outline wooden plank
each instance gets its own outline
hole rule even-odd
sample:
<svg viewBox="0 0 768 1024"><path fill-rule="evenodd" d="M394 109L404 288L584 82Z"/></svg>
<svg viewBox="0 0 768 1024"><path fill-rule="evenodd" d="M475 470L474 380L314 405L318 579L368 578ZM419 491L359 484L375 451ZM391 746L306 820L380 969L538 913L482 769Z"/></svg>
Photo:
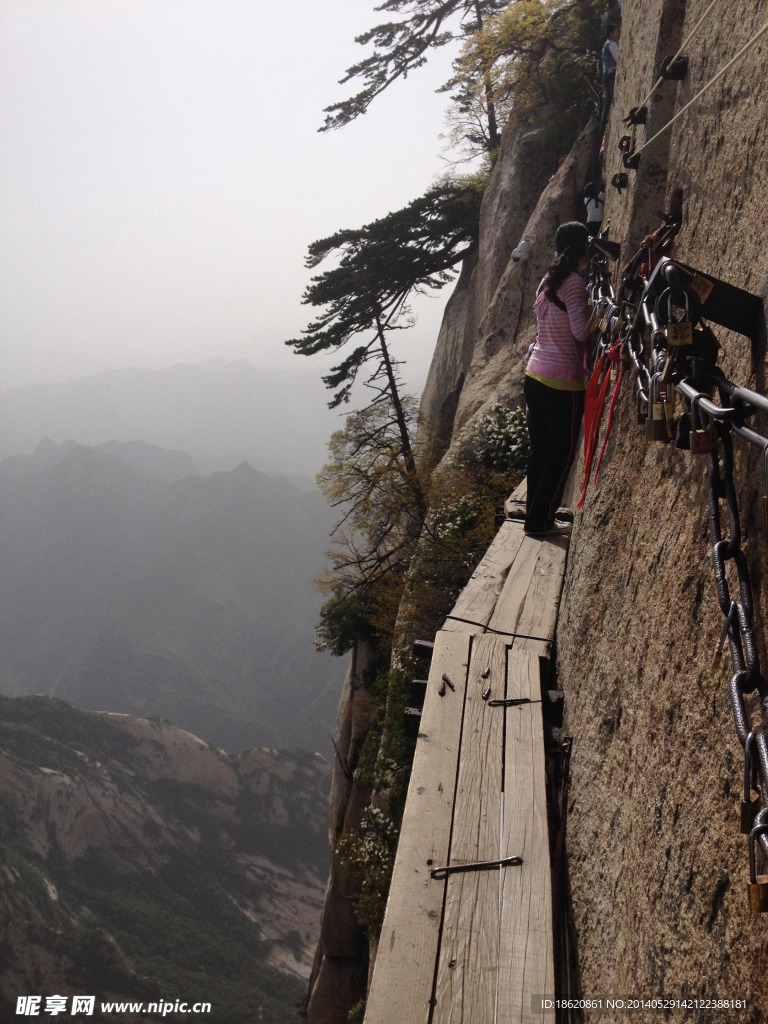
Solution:
<svg viewBox="0 0 768 1024"><path fill-rule="evenodd" d="M434 977L445 884L430 878L430 869L448 864L457 764L471 640L468 634L441 632L437 634L389 896L367 1004L365 1024L389 1024L412 1021L427 1024ZM446 689L444 697L438 696L443 672L452 680L455 690Z"/></svg>
<svg viewBox="0 0 768 1024"><path fill-rule="evenodd" d="M524 537L487 626L497 631L552 640L554 636L568 550L568 537L563 535L546 538ZM509 529L518 529L522 534L522 525L510 524Z"/></svg>
<svg viewBox="0 0 768 1024"><path fill-rule="evenodd" d="M505 751L504 846L508 853L522 856L524 864L518 869L507 868L502 875L502 889L498 1021L513 1024L520 1022L539 1024L542 1015L531 1012L532 995L553 995L554 985L552 900L546 795L543 727L539 689L538 658L531 652L513 650L509 652L508 675L508 697L529 697L532 703L507 710Z"/></svg>
<svg viewBox="0 0 768 1024"><path fill-rule="evenodd" d="M453 830L449 863L453 865L495 860L500 856L504 709L492 707L482 699L482 693L490 684L492 697L503 698L506 672L507 646L503 639L487 633L474 641L469 670L457 783ZM499 869L452 874L447 877L443 931L437 967L433 1024L486 1024L494 1020L499 943ZM481 677L488 668L487 678Z"/></svg>
<svg viewBox="0 0 768 1024"><path fill-rule="evenodd" d="M493 541L462 592L443 626L443 630L480 633L487 627L512 566L515 562L524 539L522 524L510 520L501 525Z"/></svg>
<svg viewBox="0 0 768 1024"><path fill-rule="evenodd" d="M504 506L505 514L507 518L520 519L525 517L527 506L527 477L520 484L505 501ZM563 506L561 515L573 520L573 512L571 508Z"/></svg>
<svg viewBox="0 0 768 1024"><path fill-rule="evenodd" d="M524 478L520 484L506 500L504 504L505 514L508 518L519 519L525 516L527 503L526 499L527 495L527 478Z"/></svg>

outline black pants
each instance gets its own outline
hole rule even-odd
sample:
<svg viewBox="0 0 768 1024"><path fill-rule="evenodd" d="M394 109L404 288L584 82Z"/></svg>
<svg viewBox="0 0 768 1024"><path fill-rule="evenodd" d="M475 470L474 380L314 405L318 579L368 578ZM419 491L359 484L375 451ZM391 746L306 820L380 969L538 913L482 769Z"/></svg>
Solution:
<svg viewBox="0 0 768 1024"><path fill-rule="evenodd" d="M526 530L537 531L548 529L553 525L556 510L560 503L569 471L575 456L584 411L585 391L563 391L552 388L526 375L524 382L524 389L530 445L527 474L527 507L525 525Z"/></svg>
<svg viewBox="0 0 768 1024"><path fill-rule="evenodd" d="M604 74L603 80L602 101L599 131L601 138L605 132L608 116L613 101L615 77L615 69Z"/></svg>

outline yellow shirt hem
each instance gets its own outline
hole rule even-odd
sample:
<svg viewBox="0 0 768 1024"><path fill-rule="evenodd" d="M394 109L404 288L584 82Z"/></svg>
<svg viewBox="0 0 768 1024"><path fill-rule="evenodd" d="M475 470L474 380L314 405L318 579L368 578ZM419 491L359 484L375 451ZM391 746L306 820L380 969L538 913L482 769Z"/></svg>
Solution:
<svg viewBox="0 0 768 1024"><path fill-rule="evenodd" d="M569 391L586 391L586 386L584 382L562 380L536 375L526 371L526 375L556 390Z"/></svg>

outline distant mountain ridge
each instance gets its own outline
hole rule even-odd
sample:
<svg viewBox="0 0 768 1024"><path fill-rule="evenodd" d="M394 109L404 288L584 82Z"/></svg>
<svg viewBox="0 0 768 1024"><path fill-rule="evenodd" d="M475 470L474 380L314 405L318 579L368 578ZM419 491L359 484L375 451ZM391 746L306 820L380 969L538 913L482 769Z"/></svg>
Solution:
<svg viewBox="0 0 768 1024"><path fill-rule="evenodd" d="M168 724L126 716L85 713L53 698L0 699L0 934L3 940L0 973L0 1020L14 1020L17 995L93 994L100 998L148 1001L179 998L212 1002L211 1020L236 1024L262 1020L275 1024L293 1024L317 936L327 857L328 764L318 756L255 748L235 758ZM154 1014L120 1017L124 1020L159 1020Z"/></svg>
<svg viewBox="0 0 768 1024"><path fill-rule="evenodd" d="M12 455L0 461L0 474L11 476L22 476L53 467L63 461L69 453L80 447L90 447L97 452L116 457L130 467L151 478L170 482L191 475L203 475L200 467L192 457L185 452L169 450L137 440L130 442L110 441L99 445L83 446L72 440L58 444L49 438L43 438L31 455Z"/></svg>
<svg viewBox="0 0 768 1024"><path fill-rule="evenodd" d="M54 694L85 709L160 716L232 751L256 745L303 746L329 752L343 670L337 661L314 651L313 634L321 599L312 586L334 518L319 492L302 492L288 481L255 471L247 462L229 472L165 479L136 468L146 462L156 469L163 455L149 446L104 445L103 449L46 443L32 457L18 457L0 462L0 691L12 696L36 693ZM167 466L181 467L185 460L167 452Z"/></svg>
<svg viewBox="0 0 768 1024"><path fill-rule="evenodd" d="M327 394L316 368L290 370L258 369L243 360L232 362L212 360L199 365L181 364L159 370L137 369L108 370L99 375L61 383L33 385L0 392L0 455L30 454L44 437L59 443L70 440L94 447L111 441L132 442L138 439L153 446L190 453L204 472L231 468L245 459L259 470L314 476L326 461L326 445L331 433L339 427L338 415L327 408Z"/></svg>

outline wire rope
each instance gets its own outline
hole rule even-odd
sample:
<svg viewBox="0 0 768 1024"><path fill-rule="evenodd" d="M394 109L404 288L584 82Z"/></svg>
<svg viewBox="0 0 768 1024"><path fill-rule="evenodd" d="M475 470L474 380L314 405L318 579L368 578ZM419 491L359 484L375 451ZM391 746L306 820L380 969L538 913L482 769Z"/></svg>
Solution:
<svg viewBox="0 0 768 1024"><path fill-rule="evenodd" d="M667 66L671 66L683 52L685 48L694 36L698 29L705 20L712 9L719 0L711 0L710 5L699 20L686 38L682 42L676 54L667 62ZM646 105L660 84L666 80L662 74L651 89L647 96L639 105L640 108Z"/></svg>
<svg viewBox="0 0 768 1024"><path fill-rule="evenodd" d="M768 21L749 42L744 45L719 72L696 93L693 98L657 132L631 155L638 156L670 127L713 85L757 43L768 31Z"/></svg>

